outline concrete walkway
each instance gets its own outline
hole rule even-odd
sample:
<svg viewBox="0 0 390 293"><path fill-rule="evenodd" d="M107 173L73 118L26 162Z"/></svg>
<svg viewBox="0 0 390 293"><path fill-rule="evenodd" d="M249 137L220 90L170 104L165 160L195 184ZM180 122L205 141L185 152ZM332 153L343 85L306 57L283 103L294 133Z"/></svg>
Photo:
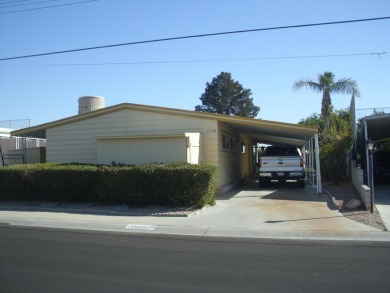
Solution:
<svg viewBox="0 0 390 293"><path fill-rule="evenodd" d="M364 240L371 240L390 241L390 234L345 218L341 213L328 207L325 195L317 195L312 187L299 188L293 183L288 182L282 186L277 185L259 189L256 182L250 180L242 188L233 191L217 199L216 205L205 209L195 215L188 217L121 216L111 216L71 213L57 213L33 211L5 211L0 207L0 223L14 225L109 231L122 232L209 236L293 239Z"/></svg>

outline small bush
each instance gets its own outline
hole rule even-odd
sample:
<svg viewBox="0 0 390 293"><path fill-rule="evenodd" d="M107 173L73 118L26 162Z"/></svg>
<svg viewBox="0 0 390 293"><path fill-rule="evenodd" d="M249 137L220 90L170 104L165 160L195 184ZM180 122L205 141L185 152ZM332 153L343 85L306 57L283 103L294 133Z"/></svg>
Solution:
<svg viewBox="0 0 390 293"><path fill-rule="evenodd" d="M321 172L323 176L327 179L333 181L336 185L346 173L347 166L346 163L346 152L350 144L350 140L349 137L346 138L335 139L321 146L320 153Z"/></svg>
<svg viewBox="0 0 390 293"><path fill-rule="evenodd" d="M104 204L126 204L132 206L142 206L150 204L157 204L175 206L184 206L201 207L207 204L215 204L214 197L217 181L217 168L209 165L196 165L177 163L160 165L155 164L140 166L97 166L78 164L37 164L12 166L0 169L0 200L36 200L60 202L94 202Z"/></svg>

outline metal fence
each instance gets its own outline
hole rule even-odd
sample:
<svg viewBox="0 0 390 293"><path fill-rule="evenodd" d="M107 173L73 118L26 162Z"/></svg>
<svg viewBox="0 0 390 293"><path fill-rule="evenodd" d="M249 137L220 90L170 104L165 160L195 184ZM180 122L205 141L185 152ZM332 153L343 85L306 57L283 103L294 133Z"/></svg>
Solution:
<svg viewBox="0 0 390 293"><path fill-rule="evenodd" d="M19 129L23 128L30 127L30 119L19 119L15 120L6 120L0 121L0 128Z"/></svg>

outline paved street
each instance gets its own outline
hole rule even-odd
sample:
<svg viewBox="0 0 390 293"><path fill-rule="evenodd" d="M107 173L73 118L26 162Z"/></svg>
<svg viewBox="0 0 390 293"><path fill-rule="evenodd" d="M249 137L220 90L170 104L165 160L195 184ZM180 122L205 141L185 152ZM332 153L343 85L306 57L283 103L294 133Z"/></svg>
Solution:
<svg viewBox="0 0 390 293"><path fill-rule="evenodd" d="M0 231L0 292L7 292L388 292L390 267L390 242L378 242L270 240L226 238L123 234L117 233L55 230L44 228L26 228L1 226Z"/></svg>

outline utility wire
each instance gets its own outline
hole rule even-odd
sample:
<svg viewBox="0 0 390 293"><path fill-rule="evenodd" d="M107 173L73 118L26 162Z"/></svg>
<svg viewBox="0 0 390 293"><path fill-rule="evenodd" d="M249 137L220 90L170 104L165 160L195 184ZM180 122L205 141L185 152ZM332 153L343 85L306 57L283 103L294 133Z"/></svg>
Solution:
<svg viewBox="0 0 390 293"><path fill-rule="evenodd" d="M2 2L0 3L1 5L13 3L24 2L28 2L33 0L20 0L18 1L14 1Z"/></svg>
<svg viewBox="0 0 390 293"><path fill-rule="evenodd" d="M354 109L356 110L360 110L358 111L363 110L371 110L382 109L380 110L385 109L390 109L390 107L376 107L374 108L368 108Z"/></svg>
<svg viewBox="0 0 390 293"><path fill-rule="evenodd" d="M32 5L37 4L51 2L63 1L61 0L44 0L46 1L30 2L31 3L16 4L5 6L0 7L0 9L7 8L22 6ZM14 3L19 2L21 1L17 1L13 2L7 2L10 3ZM4 5L6 3L0 3L0 5ZM24 2L26 1L22 1L20 2Z"/></svg>
<svg viewBox="0 0 390 293"><path fill-rule="evenodd" d="M214 62L246 61L267 60L297 59L321 58L340 57L369 56L374 56L381 57L382 55L389 54L390 52L383 52L379 53L362 53L340 54L318 55L294 56L268 57L239 58L212 59L190 60L179 60L157 61L150 61L128 62L113 62L91 63L77 63L43 64L0 64L0 67L45 67L78 66L96 66L119 65L134 65L157 64L163 64L186 63L191 63Z"/></svg>
<svg viewBox="0 0 390 293"><path fill-rule="evenodd" d="M294 25L274 27L254 29L224 32L193 35L184 36L158 39L139 41L124 43L91 47L75 49L59 51L43 53L12 57L0 58L0 61L28 58L44 56L60 54L92 50L108 48L124 46L152 43L179 40L197 38L217 36L224 35L244 33L265 31L286 29L299 28L319 26L331 25L352 23L374 21L390 19L390 16L386 17L382 17L365 19L361 19L340 21L319 23Z"/></svg>
<svg viewBox="0 0 390 293"><path fill-rule="evenodd" d="M82 1L70 3L56 5L40 7L36 8L25 9L23 10L19 10L7 12L0 12L0 15L5 14L9 14L22 12L38 10L53 8L61 7L66 6L81 4L89 2L95 2L100 0L85 0L87 1Z"/></svg>

